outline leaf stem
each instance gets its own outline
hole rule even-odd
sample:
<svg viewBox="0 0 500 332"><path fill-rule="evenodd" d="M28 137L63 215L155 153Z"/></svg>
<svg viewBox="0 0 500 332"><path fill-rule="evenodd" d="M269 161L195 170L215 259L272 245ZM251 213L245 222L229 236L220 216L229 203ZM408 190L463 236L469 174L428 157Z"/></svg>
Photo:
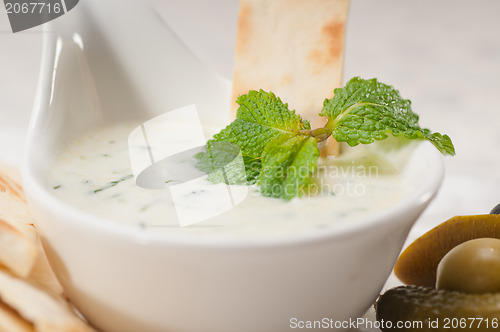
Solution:
<svg viewBox="0 0 500 332"><path fill-rule="evenodd" d="M324 128L326 132L329 135L331 135L336 124L336 121L334 119L330 118L328 118L328 120Z"/></svg>
<svg viewBox="0 0 500 332"><path fill-rule="evenodd" d="M326 128L316 128L318 129L310 130L304 130L300 131L300 133L306 135L316 138L318 141L319 142L325 141L330 135Z"/></svg>

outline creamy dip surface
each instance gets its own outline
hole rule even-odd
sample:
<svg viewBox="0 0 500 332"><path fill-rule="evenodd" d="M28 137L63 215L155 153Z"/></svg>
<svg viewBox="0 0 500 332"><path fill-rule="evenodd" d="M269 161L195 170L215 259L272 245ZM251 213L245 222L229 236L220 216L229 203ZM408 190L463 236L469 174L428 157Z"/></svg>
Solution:
<svg viewBox="0 0 500 332"><path fill-rule="evenodd" d="M226 237L253 239L285 237L308 233L320 232L330 228L341 227L345 223L353 223L372 214L382 212L406 197L414 188L415 184L400 173L408 154L397 157L403 162L397 164L363 146L348 149L339 157L322 158L314 182L319 194L309 197L296 198L289 201L261 196L256 185L246 186L227 186L223 184L213 184L204 177L197 178L195 185L185 188L174 178L165 180L170 186L160 189L143 188L137 184L131 164L130 150L138 147L130 146L129 135L139 125L135 123L124 123L92 131L68 143L50 168L47 183L51 192L61 200L89 213L106 218L113 222L135 225L147 231L192 234L197 236ZM194 168L197 159L189 158L179 162L183 169Z"/></svg>

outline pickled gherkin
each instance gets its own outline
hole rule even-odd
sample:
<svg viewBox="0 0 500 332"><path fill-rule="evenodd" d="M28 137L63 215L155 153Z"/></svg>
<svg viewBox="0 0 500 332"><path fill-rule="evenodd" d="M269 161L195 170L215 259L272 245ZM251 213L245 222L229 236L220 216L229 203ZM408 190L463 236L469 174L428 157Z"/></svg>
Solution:
<svg viewBox="0 0 500 332"><path fill-rule="evenodd" d="M441 290L429 287L417 286L401 286L389 290L379 297L375 304L376 316L381 326L382 331L418 331L422 332L431 331L489 331L500 330L500 293L470 294L455 291Z"/></svg>

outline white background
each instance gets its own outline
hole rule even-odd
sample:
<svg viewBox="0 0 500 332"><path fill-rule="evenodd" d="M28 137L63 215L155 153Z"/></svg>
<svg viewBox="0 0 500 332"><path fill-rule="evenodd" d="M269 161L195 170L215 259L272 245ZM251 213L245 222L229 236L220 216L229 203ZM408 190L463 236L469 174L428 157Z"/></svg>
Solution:
<svg viewBox="0 0 500 332"><path fill-rule="evenodd" d="M412 100L414 111L420 115L421 125L449 135L455 143L457 156L445 158L446 177L440 194L418 221L410 235L410 241L435 225L454 215L487 213L495 204L500 203L500 22L500 1L490 0L461 1L453 0L440 1L432 0L408 1L404 0L352 0L346 38L345 81L354 76L375 77L398 88L404 97ZM13 34L10 29L5 8L0 5L0 162L16 166L20 165L37 82L40 61L42 32L40 27ZM238 2L233 0L196 1L192 0L150 0L151 4L193 51L208 64L230 78L237 18ZM389 286L398 282L391 276Z"/></svg>

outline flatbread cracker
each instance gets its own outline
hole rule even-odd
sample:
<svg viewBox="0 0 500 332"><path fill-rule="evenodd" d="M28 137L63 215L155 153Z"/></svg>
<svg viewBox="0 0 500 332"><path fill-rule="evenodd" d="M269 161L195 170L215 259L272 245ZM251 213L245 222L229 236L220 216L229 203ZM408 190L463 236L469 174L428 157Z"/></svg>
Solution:
<svg viewBox="0 0 500 332"><path fill-rule="evenodd" d="M245 94L250 90L262 89L273 92L304 118L311 121L312 128L322 127L326 122L318 116L325 98L332 98L334 89L341 86L342 80L344 49L344 34L348 11L349 0L240 0L240 6L233 81L233 101L240 95ZM235 117L237 106L235 101L232 106L232 116Z"/></svg>
<svg viewBox="0 0 500 332"><path fill-rule="evenodd" d="M4 270L0 270L0 297L3 302L18 313L25 319L33 324L36 332L90 332L94 330L73 313L69 305L61 297L54 297L42 289L35 286L24 280L17 278Z"/></svg>

